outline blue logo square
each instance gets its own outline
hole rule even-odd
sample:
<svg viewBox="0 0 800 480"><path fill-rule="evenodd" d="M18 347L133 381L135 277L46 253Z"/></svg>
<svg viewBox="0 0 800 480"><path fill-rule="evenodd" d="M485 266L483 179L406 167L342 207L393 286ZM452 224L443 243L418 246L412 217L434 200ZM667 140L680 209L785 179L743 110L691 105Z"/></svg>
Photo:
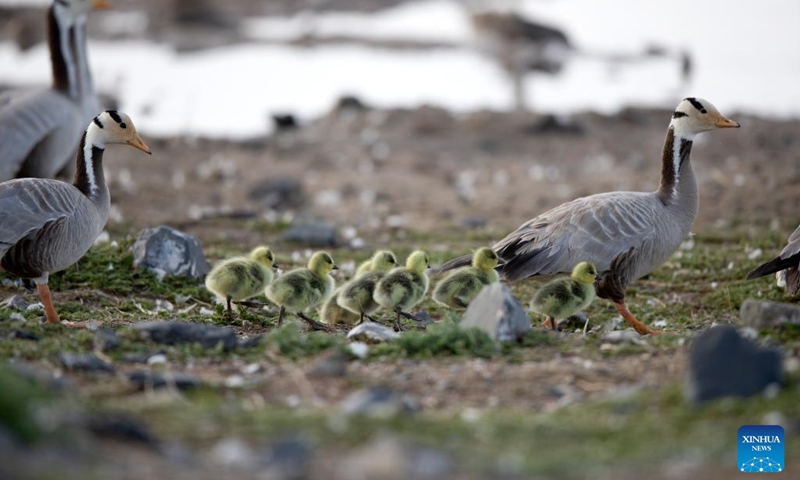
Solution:
<svg viewBox="0 0 800 480"><path fill-rule="evenodd" d="M785 469L784 444L784 429L777 425L746 425L740 427L738 431L738 471L748 473L776 473L781 472Z"/></svg>

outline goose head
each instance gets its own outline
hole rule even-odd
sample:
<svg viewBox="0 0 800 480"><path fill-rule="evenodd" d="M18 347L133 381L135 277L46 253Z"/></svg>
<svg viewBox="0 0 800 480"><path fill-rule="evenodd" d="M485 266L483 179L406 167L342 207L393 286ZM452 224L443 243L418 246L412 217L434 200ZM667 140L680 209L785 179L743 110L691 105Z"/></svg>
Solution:
<svg viewBox="0 0 800 480"><path fill-rule="evenodd" d="M53 0L53 11L60 24L67 25L71 25L77 22L79 19L84 18L93 10L107 9L111 6L108 0Z"/></svg>
<svg viewBox="0 0 800 480"><path fill-rule="evenodd" d="M132 121L128 115L114 110L108 110L95 117L87 130L87 144L99 148L104 149L107 144L127 144L145 152L151 155L151 151L138 134Z"/></svg>
<svg viewBox="0 0 800 480"><path fill-rule="evenodd" d="M406 261L406 269L419 273L423 273L430 265L428 255L424 251L418 250L413 252L409 256Z"/></svg>
<svg viewBox="0 0 800 480"><path fill-rule="evenodd" d="M488 247L483 247L476 251L473 256L472 262L472 266L481 270L488 271L492 271L498 264L498 257L495 251Z"/></svg>
<svg viewBox="0 0 800 480"><path fill-rule="evenodd" d="M332 271L338 269L338 267L334 262L330 254L321 251L313 254L308 263L307 268L313 272L323 276L328 275Z"/></svg>
<svg viewBox="0 0 800 480"><path fill-rule="evenodd" d="M717 129L726 128L740 128L739 123L729 119L722 115L713 104L706 100L700 98L690 97L683 100L677 107L672 116L672 120L670 124L674 130L676 135L685 138L693 138L696 134Z"/></svg>
<svg viewBox="0 0 800 480"><path fill-rule="evenodd" d="M579 262L573 269L571 276L572 279L580 283L587 284L591 284L596 280L597 276L597 272L596 268L592 263L586 262Z"/></svg>
<svg viewBox="0 0 800 480"><path fill-rule="evenodd" d="M269 248L264 246L261 246L254 249L250 254L250 258L251 260L269 267L272 268L278 268L278 265L275 261L274 255Z"/></svg>
<svg viewBox="0 0 800 480"><path fill-rule="evenodd" d="M393 268L399 266L395 256L391 251L378 251L373 255L371 268L373 272L384 272L388 271Z"/></svg>

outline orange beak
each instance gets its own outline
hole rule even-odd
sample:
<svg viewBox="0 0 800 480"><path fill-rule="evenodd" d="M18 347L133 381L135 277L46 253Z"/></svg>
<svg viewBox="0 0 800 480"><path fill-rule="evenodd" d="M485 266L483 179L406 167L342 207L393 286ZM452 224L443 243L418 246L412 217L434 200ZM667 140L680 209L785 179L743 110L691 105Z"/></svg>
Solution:
<svg viewBox="0 0 800 480"><path fill-rule="evenodd" d="M93 0L92 4L92 8L96 10L99 10L110 9L112 5L111 4L108 0Z"/></svg>
<svg viewBox="0 0 800 480"><path fill-rule="evenodd" d="M143 151L148 154L152 154L150 148L148 147L137 133L132 140L127 141L127 144L136 148Z"/></svg>
<svg viewBox="0 0 800 480"><path fill-rule="evenodd" d="M740 124L723 116L720 115L714 125L718 128L739 128Z"/></svg>

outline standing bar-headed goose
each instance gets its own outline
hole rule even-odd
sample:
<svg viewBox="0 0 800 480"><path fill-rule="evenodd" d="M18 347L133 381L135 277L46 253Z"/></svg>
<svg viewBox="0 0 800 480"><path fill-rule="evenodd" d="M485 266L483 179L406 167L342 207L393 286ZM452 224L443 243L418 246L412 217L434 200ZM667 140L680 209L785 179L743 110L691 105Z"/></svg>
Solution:
<svg viewBox="0 0 800 480"><path fill-rule="evenodd" d="M31 279L35 282L44 307L48 323L60 323L60 319L51 301L48 279L50 273L62 270L77 262L89 249L106 224L110 207L110 195L105 181L102 160L107 144L127 144L150 154L150 150L138 134L131 120L126 114L113 111L106 111L97 116L89 125L82 138L77 153L76 172L73 184L50 179L24 178L0 183L0 268L24 279Z"/></svg>
<svg viewBox="0 0 800 480"><path fill-rule="evenodd" d="M108 8L107 0L54 0L47 13L48 37L52 68L52 84L49 88L8 92L0 97L0 181L18 177L34 177L51 178L63 170L71 171L70 161L85 126L101 111L89 70L86 49L86 23L88 14L92 8Z"/></svg>
<svg viewBox="0 0 800 480"><path fill-rule="evenodd" d="M748 273L747 279L755 279L775 272L779 286L785 286L789 295L795 295L800 289L800 225L789 238L786 246L780 253L778 257L760 266Z"/></svg>
<svg viewBox="0 0 800 480"><path fill-rule="evenodd" d="M640 334L656 333L632 316L625 302L625 291L629 283L645 275L670 257L690 232L698 211L698 190L690 160L690 154L694 138L699 133L724 128L737 128L739 124L725 117L708 101L697 98L685 98L678 106L672 115L662 153L660 186L656 192L609 192L583 197L561 205L527 222L493 246L501 260L500 274L503 279L519 280L531 277L547 278L570 273L576 264L583 260L593 263L601 274L597 286L597 296L612 301L619 314ZM468 264L469 255L451 260L441 268L446 270Z"/></svg>

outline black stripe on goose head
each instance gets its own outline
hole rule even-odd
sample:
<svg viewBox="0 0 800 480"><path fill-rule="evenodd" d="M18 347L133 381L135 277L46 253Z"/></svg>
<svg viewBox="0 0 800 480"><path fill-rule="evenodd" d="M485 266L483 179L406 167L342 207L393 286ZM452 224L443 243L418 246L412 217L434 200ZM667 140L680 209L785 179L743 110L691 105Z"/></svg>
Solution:
<svg viewBox="0 0 800 480"><path fill-rule="evenodd" d="M126 123L122 121L122 120L117 111L115 110L107 110L108 113L112 118L115 122L117 122L122 129L126 129L127 127Z"/></svg>
<svg viewBox="0 0 800 480"><path fill-rule="evenodd" d="M685 99L685 100L689 101L692 105L694 107L698 110L703 114L706 114L707 112L706 108L695 98L693 97L689 97Z"/></svg>
<svg viewBox="0 0 800 480"><path fill-rule="evenodd" d="M688 117L688 114L685 113L680 111L675 111L672 116L672 118L677 118Z"/></svg>
<svg viewBox="0 0 800 480"><path fill-rule="evenodd" d="M101 129L105 128L104 127L98 116L93 119L93 123L99 127Z"/></svg>

